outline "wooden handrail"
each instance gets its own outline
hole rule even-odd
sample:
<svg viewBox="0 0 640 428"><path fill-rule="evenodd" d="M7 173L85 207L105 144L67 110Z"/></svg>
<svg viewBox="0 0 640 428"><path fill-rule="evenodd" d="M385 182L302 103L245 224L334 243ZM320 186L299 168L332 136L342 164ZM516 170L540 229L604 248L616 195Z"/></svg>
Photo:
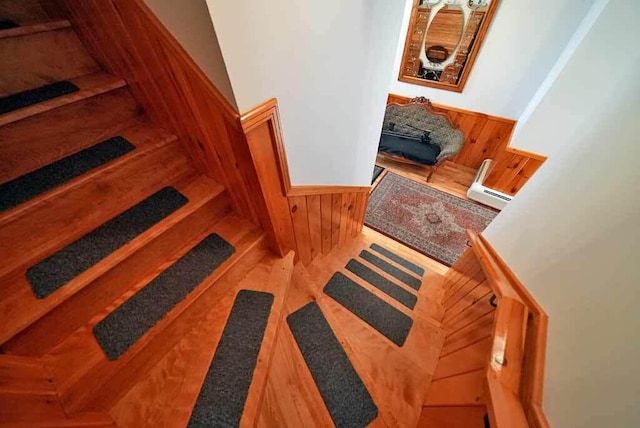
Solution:
<svg viewBox="0 0 640 428"><path fill-rule="evenodd" d="M496 295L498 303L493 330L493 341L487 371L485 388L487 405L492 427L548 427L549 424L542 409L542 398L548 317L545 312L487 240L481 235L468 231L469 241L492 289Z"/></svg>

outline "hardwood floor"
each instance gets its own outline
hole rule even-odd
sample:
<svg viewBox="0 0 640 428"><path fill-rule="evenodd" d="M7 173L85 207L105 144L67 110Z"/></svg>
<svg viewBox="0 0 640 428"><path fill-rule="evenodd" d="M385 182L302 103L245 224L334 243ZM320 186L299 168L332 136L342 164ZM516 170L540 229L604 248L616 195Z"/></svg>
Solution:
<svg viewBox="0 0 640 428"><path fill-rule="evenodd" d="M382 178L389 171L453 195L463 199L468 200L466 193L475 177L476 169L447 161L435 171L431 178L430 182L425 181L428 173L428 168L414 165L404 164L391 160L383 156L377 155L376 164L385 168L374 184L374 187Z"/></svg>

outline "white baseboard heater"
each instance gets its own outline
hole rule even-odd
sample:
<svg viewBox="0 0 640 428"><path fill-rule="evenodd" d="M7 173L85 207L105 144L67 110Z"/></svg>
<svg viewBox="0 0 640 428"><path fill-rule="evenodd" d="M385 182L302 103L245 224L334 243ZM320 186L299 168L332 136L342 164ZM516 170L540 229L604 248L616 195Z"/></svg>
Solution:
<svg viewBox="0 0 640 428"><path fill-rule="evenodd" d="M491 168L492 160L487 158L483 162L477 173L473 182L467 193L468 198L499 210L501 210L514 198L511 196L484 186L483 183Z"/></svg>

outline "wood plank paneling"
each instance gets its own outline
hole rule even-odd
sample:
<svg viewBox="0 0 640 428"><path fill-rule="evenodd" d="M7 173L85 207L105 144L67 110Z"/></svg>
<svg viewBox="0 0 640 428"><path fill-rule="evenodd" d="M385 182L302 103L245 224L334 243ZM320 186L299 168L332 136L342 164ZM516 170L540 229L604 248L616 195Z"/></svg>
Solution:
<svg viewBox="0 0 640 428"><path fill-rule="evenodd" d="M321 231L322 253L324 255L328 254L331 250L332 246L332 233L331 229L332 223L332 199L333 195L329 194L321 195Z"/></svg>
<svg viewBox="0 0 640 428"><path fill-rule="evenodd" d="M265 199L273 235L279 251L285 252L293 249L300 260L306 265L310 264L318 255L329 253L332 249L349 241L361 232L367 205L370 186L292 186L289 177L287 160L280 125L279 114L276 99L271 99L242 116L242 126L247 139L249 149Z"/></svg>
<svg viewBox="0 0 640 428"><path fill-rule="evenodd" d="M437 368L425 401L425 410L435 406L477 406L482 404L483 388L492 340L491 334L494 321L495 308L488 303L493 293L482 268L473 250L469 247L446 274L443 283L443 305L444 311L442 326L445 337Z"/></svg>
<svg viewBox="0 0 640 428"><path fill-rule="evenodd" d="M436 370L425 400L424 413L443 406L486 406L492 427L536 427L545 428L550 426L542 409L544 354L546 346L547 317L543 310L483 236L468 232L470 247L448 272L443 281L444 293L444 304L443 327L445 339ZM494 296L497 308L490 302ZM441 410L434 410L436 415Z"/></svg>
<svg viewBox="0 0 640 428"><path fill-rule="evenodd" d="M490 158L494 161L491 172L487 177L484 184L488 187L514 196L542 164L547 158L543 156L509 147L510 139L516 124L515 120L446 106L438 104L433 104L434 109L447 114L453 122L465 134L465 143L460 153L453 159L454 163L475 169L479 168L483 160ZM387 103L407 104L411 98L393 94L389 94Z"/></svg>

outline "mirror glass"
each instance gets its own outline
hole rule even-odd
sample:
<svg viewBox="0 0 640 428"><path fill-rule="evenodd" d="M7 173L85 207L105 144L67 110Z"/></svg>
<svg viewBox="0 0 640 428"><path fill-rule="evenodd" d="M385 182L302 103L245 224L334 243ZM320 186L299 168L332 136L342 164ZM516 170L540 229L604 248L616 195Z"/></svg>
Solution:
<svg viewBox="0 0 640 428"><path fill-rule="evenodd" d="M448 59L456 49L461 39L464 27L464 16L461 7L447 6L438 10L428 27L425 43L425 53L428 60L433 63L441 63Z"/></svg>
<svg viewBox="0 0 640 428"><path fill-rule="evenodd" d="M474 62L499 0L414 0L405 46L399 80L404 82L461 92Z"/></svg>

